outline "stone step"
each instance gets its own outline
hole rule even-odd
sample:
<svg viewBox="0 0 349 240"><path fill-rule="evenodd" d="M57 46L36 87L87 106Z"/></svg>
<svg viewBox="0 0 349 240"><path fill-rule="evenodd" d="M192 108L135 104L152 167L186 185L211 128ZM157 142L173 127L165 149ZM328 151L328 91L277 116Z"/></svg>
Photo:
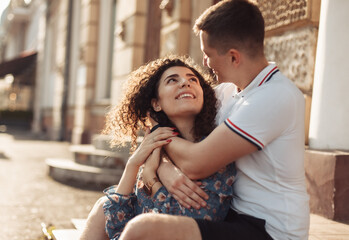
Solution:
<svg viewBox="0 0 349 240"><path fill-rule="evenodd" d="M113 169L96 167L79 164L70 159L49 158L45 160L49 168L49 175L56 180L63 182L70 183L70 184L75 183L84 185L89 186L108 186L113 185L118 183L122 175L123 169Z"/></svg>
<svg viewBox="0 0 349 240"><path fill-rule="evenodd" d="M76 229L57 229L52 231L52 233L54 237L55 240L78 240L83 229L86 223L86 219L71 219L71 221L73 224L75 228Z"/></svg>
<svg viewBox="0 0 349 240"><path fill-rule="evenodd" d="M72 219L71 220L71 221L76 229L80 231L82 231L86 224L87 219L80 219L74 218Z"/></svg>
<svg viewBox="0 0 349 240"><path fill-rule="evenodd" d="M115 147L111 147L110 144L110 142L112 138L110 136L106 135L98 134L96 134L92 136L91 140L91 144L97 148L98 149L110 151L114 151L115 149Z"/></svg>
<svg viewBox="0 0 349 240"><path fill-rule="evenodd" d="M84 144L86 145L74 145L70 146L69 150L74 154L74 161L80 164L103 168L124 168L129 156L129 149L122 149L119 151L110 151L99 149L92 145Z"/></svg>
<svg viewBox="0 0 349 240"><path fill-rule="evenodd" d="M111 147L110 143L112 138L110 137L112 136L97 134L96 134L92 136L91 142L92 142L91 144L97 148L95 149L98 149L110 151L116 151L120 150L120 147L121 146L117 146ZM131 138L129 137L126 141L125 146L121 147L121 148L125 148L130 149L131 144ZM137 143L141 143L143 139L143 136L139 136L137 139Z"/></svg>
<svg viewBox="0 0 349 240"><path fill-rule="evenodd" d="M81 232L79 230L75 229L56 229L58 230L53 230L52 233L54 237L54 240L78 240L80 238Z"/></svg>

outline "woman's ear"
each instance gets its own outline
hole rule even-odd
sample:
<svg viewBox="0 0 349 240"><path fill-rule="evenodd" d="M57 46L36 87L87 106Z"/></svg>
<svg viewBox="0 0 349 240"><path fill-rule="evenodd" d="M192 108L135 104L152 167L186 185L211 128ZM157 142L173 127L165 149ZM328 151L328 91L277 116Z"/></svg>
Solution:
<svg viewBox="0 0 349 240"><path fill-rule="evenodd" d="M154 111L158 112L161 111L161 107L158 102L157 99L153 98L151 101L151 104L154 110Z"/></svg>

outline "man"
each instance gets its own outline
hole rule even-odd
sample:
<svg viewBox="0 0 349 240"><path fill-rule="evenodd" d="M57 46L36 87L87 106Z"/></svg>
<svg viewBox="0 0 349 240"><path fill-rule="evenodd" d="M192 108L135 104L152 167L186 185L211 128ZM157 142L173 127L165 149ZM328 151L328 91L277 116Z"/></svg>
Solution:
<svg viewBox="0 0 349 240"><path fill-rule="evenodd" d="M281 74L274 64L269 64L264 55L264 21L258 7L244 0L221 1L207 10L195 22L194 31L200 35L201 47L204 56L203 63L213 70L221 84L215 89L221 104L217 118L218 127L200 143L191 143L179 138L174 138L166 148L168 154L178 168L188 177L193 180L206 177L235 160L237 172L234 188L234 196L229 213L225 222L215 222L161 214L142 214L128 223L120 239L278 239L308 239L309 216L308 197L306 190L303 161L304 147L304 102L303 95L291 81ZM185 206L199 208L198 203L203 204L201 198L205 196L194 183L182 176L180 184L168 184L170 176L178 175L178 170L169 163L164 163L158 170L160 179L173 195Z"/></svg>

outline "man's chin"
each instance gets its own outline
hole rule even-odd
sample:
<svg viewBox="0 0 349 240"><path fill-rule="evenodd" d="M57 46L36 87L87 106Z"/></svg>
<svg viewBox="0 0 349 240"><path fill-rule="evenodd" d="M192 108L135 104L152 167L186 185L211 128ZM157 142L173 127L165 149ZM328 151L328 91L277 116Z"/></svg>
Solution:
<svg viewBox="0 0 349 240"><path fill-rule="evenodd" d="M219 76L220 75L215 75L215 81L218 83L222 83L227 82L225 78L224 80L224 78Z"/></svg>
<svg viewBox="0 0 349 240"><path fill-rule="evenodd" d="M209 74L212 78L215 84L218 84L224 82L220 80L223 79L219 77L218 73L214 71L210 68L208 68L208 72Z"/></svg>

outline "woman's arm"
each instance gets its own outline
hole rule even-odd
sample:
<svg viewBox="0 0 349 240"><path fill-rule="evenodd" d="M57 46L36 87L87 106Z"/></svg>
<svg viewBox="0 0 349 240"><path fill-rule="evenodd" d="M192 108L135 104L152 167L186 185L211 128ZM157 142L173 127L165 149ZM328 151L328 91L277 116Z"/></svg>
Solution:
<svg viewBox="0 0 349 240"><path fill-rule="evenodd" d="M153 197L156 192L162 187L162 183L158 180L157 173L156 173L159 166L161 155L162 148L156 148L146 161L142 172L142 179L145 185L147 183L151 183L152 185L150 191L151 189L151 197Z"/></svg>
<svg viewBox="0 0 349 240"><path fill-rule="evenodd" d="M173 132L171 128L165 128L158 129L151 133L149 129L146 130L144 138L142 142L135 152L132 155L129 159L126 165L122 176L117 187L116 192L123 195L129 195L133 190L133 188L136 182L136 179L139 168L156 148L163 146L167 144L171 141L170 137L173 137Z"/></svg>
<svg viewBox="0 0 349 240"><path fill-rule="evenodd" d="M118 239L128 221L130 221L136 215L135 204L137 204L137 200L135 194L133 193L129 195L122 195L117 192L115 186L112 186L104 191L108 198L108 200L104 203L103 208L104 213L105 217L105 228L109 238L112 239Z"/></svg>

